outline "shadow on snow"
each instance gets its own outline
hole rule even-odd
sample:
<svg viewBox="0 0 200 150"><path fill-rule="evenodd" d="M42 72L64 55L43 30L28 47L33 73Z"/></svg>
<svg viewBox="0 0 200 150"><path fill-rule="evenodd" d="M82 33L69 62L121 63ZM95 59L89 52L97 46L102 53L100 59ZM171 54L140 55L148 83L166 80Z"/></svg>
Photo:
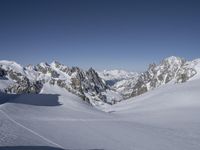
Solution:
<svg viewBox="0 0 200 150"><path fill-rule="evenodd" d="M57 94L8 94L0 92L0 104L7 103L12 103L23 104L39 106L57 106L62 105L59 102L59 95Z"/></svg>

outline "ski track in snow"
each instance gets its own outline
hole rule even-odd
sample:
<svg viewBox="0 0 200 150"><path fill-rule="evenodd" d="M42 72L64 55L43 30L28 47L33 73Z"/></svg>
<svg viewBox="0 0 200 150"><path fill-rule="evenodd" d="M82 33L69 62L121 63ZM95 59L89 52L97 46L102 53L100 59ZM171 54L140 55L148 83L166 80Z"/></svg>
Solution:
<svg viewBox="0 0 200 150"><path fill-rule="evenodd" d="M3 111L1 109L0 112L5 116L12 122L17 125L25 129L35 135L41 138L47 142L56 146L60 148L65 149L64 147L50 140L36 132L28 128L16 121Z"/></svg>

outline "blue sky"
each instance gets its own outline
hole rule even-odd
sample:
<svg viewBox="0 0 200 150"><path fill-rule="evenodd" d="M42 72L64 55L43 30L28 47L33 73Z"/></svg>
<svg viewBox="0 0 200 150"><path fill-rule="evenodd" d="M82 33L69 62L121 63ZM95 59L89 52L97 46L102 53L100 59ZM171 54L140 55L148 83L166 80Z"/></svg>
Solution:
<svg viewBox="0 0 200 150"><path fill-rule="evenodd" d="M42 61L50 62L56 60L70 66L79 66L85 69L91 67L99 70L106 69L121 69L141 71L147 68L149 63L156 62L166 57L173 55L183 57L189 60L200 57L200 2L191 0L186 1L182 0L178 1L165 0L160 0L156 1L152 0L135 0L129 1L123 0L119 1L105 0L50 0L0 0L0 59L14 60L24 65L29 64L36 64Z"/></svg>

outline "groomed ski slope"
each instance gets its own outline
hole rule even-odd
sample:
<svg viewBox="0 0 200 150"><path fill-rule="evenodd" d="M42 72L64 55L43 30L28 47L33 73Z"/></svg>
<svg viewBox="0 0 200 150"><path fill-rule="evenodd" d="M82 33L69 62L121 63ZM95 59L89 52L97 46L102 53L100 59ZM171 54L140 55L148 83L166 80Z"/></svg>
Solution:
<svg viewBox="0 0 200 150"><path fill-rule="evenodd" d="M169 85L163 86L140 96L131 99L112 106L108 106L104 108L104 112L92 107L85 103L78 97L58 87L53 87L45 85L40 95L19 95L15 97L8 98L8 102L0 105L0 145L4 148L3 146L27 146L26 150L35 146L43 146L56 147L60 149L70 149L81 150L94 149L117 150L200 150L200 90L200 80L197 79L183 84Z"/></svg>

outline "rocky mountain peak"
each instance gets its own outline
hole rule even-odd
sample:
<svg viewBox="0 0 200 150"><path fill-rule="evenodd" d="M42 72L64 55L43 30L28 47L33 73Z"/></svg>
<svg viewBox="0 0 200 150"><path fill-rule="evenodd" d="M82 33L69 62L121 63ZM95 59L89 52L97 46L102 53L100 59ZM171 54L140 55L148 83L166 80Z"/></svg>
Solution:
<svg viewBox="0 0 200 150"><path fill-rule="evenodd" d="M170 63L180 62L185 59L179 57L173 56L169 56L171 57L168 57L162 60L167 62Z"/></svg>
<svg viewBox="0 0 200 150"><path fill-rule="evenodd" d="M56 68L60 68L61 66L65 66L63 65L59 62L58 61L54 61L49 65L55 67Z"/></svg>
<svg viewBox="0 0 200 150"><path fill-rule="evenodd" d="M133 91L132 96L136 96L144 93L150 90L160 86L166 84L170 82L177 83L181 82L185 82L195 75L196 73L196 71L192 68L187 66L187 64L191 62L187 62L185 59L178 57L173 56L166 58L161 61L160 64L150 64L148 70L142 73L139 77L133 89Z"/></svg>

